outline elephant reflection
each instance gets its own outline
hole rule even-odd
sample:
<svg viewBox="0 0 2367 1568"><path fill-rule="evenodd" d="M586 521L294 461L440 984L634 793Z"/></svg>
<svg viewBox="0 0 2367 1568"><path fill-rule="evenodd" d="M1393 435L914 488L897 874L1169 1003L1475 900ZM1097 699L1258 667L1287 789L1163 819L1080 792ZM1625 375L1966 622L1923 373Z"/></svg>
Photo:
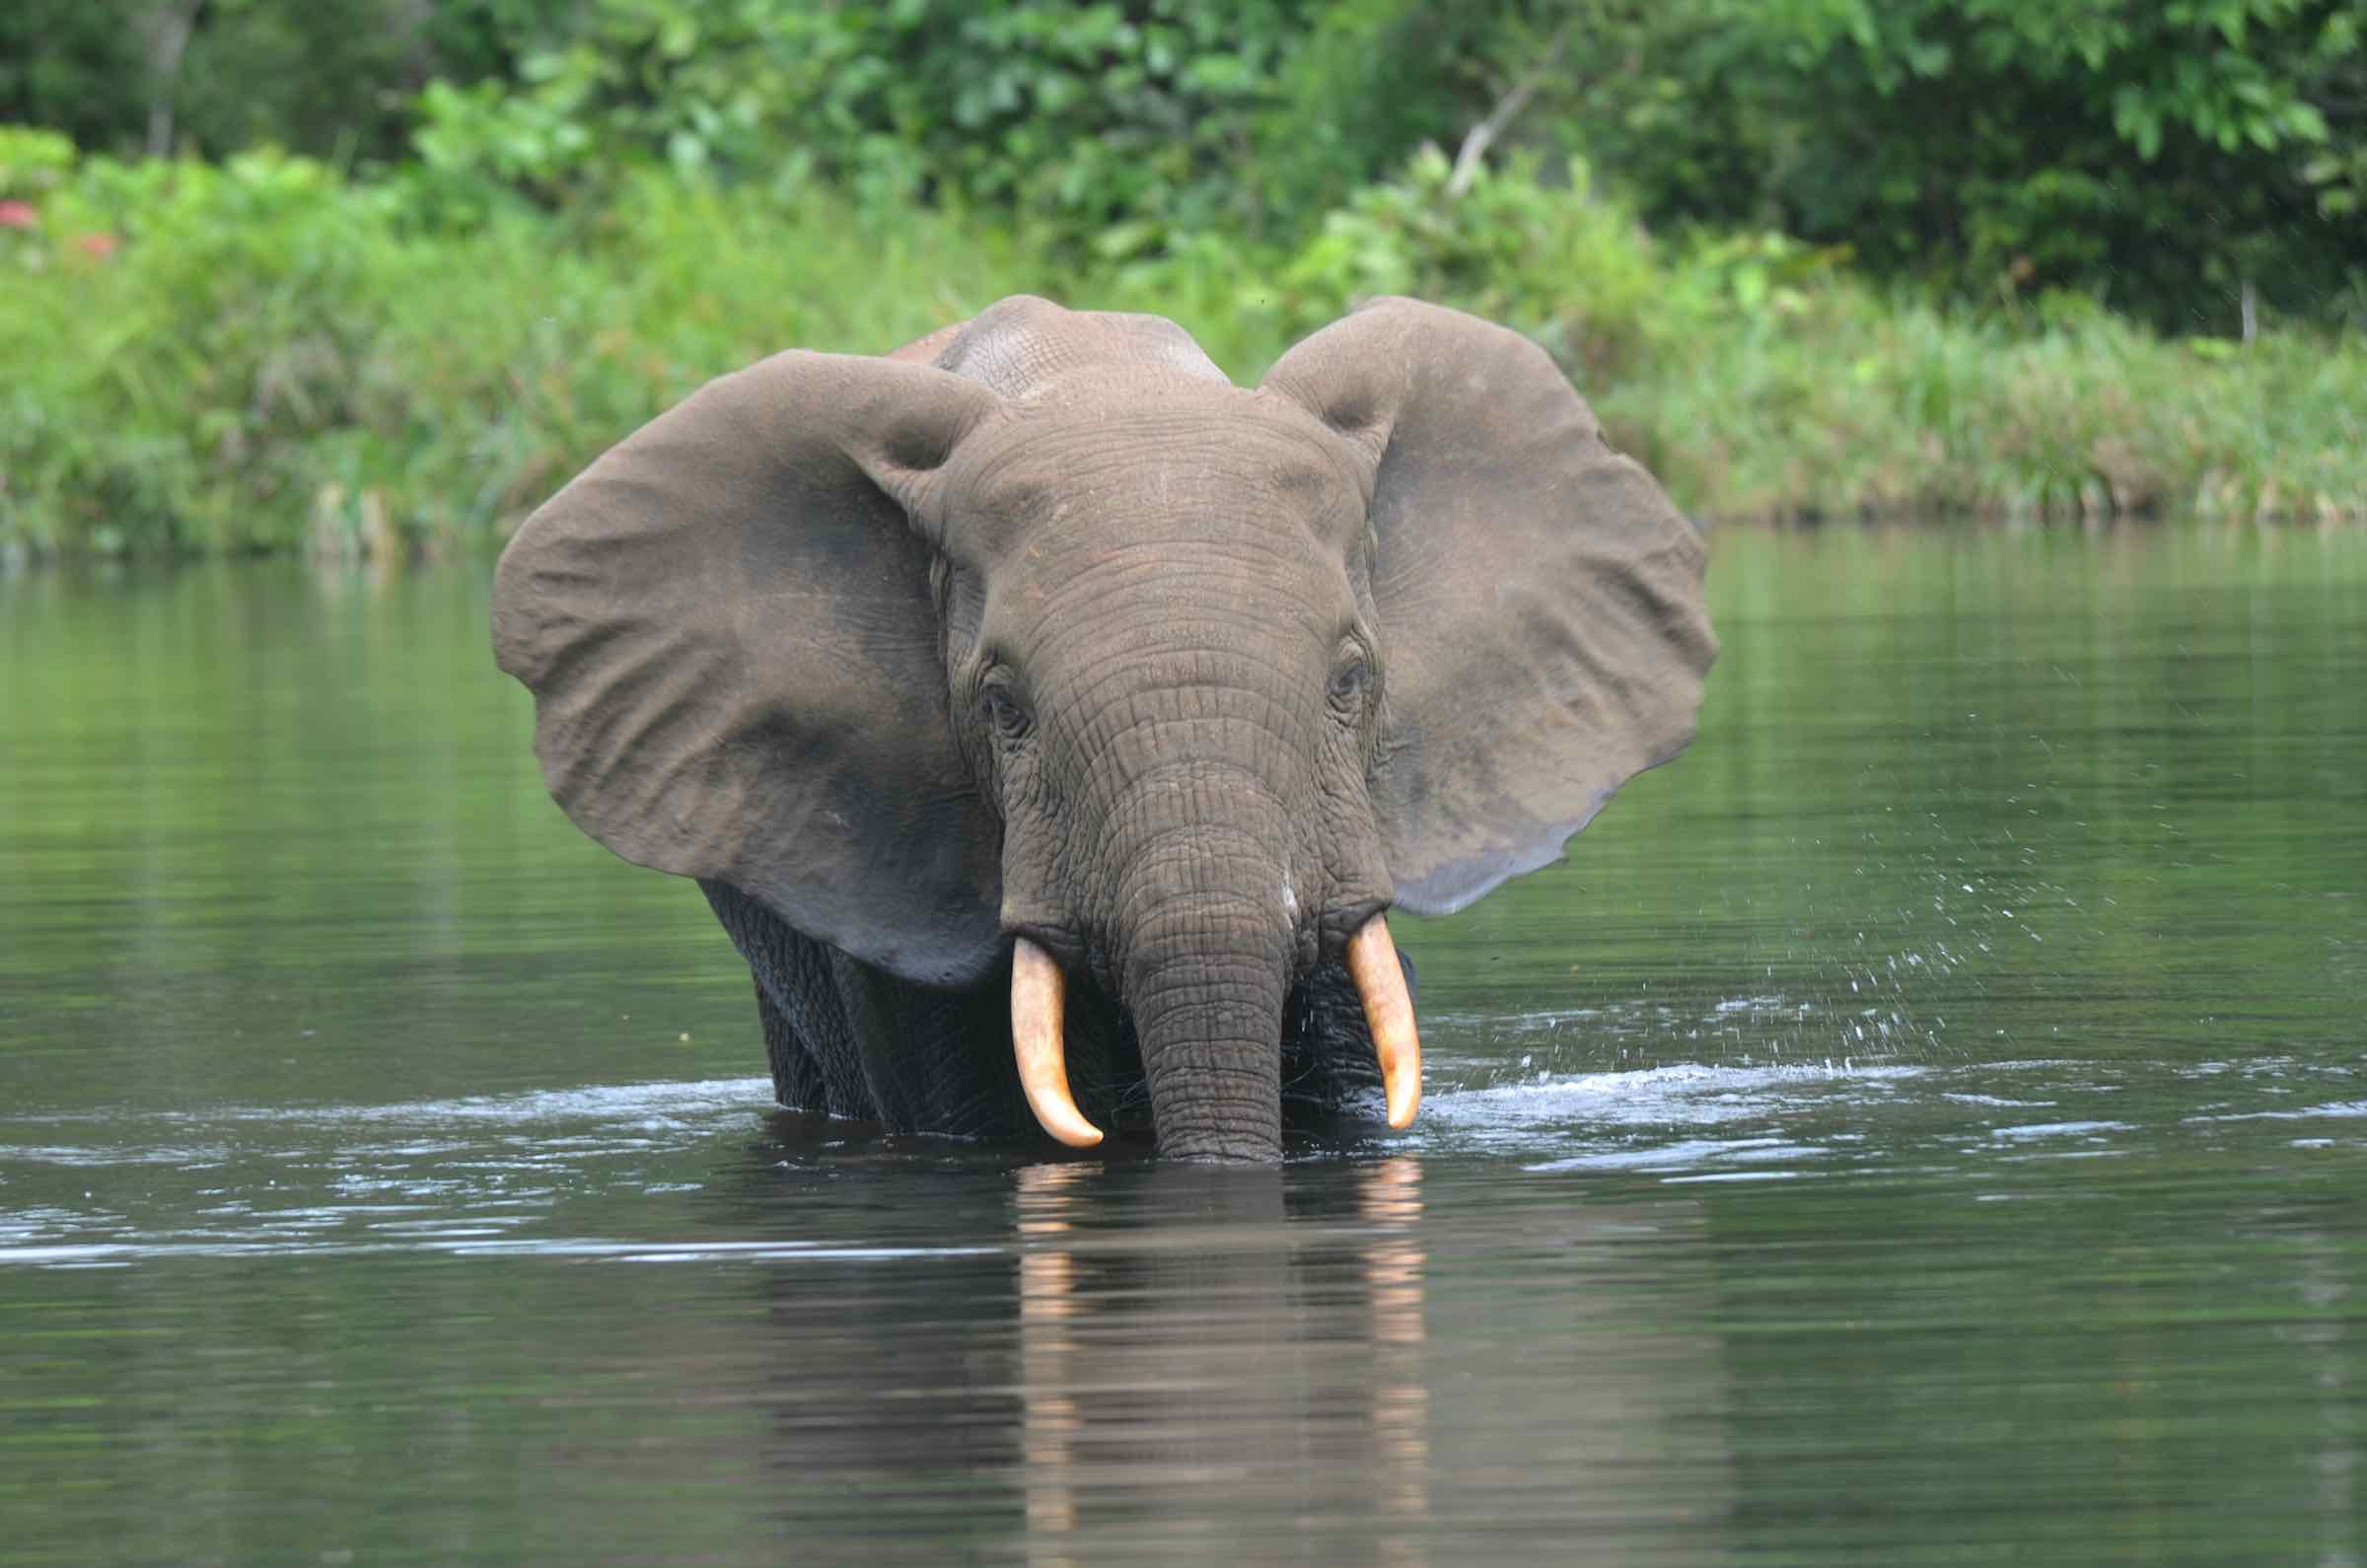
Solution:
<svg viewBox="0 0 2367 1568"><path fill-rule="evenodd" d="M1164 1163L1033 1165L997 1178L992 1155L950 1152L936 1169L900 1160L869 1195L885 1241L917 1224L930 1240L998 1238L966 1256L896 1257L888 1247L766 1273L767 1454L780 1538L808 1553L908 1561L1024 1558L1039 1565L1139 1560L1440 1562L1509 1556L1581 1531L1591 1561L1717 1556L1735 1488L1722 1423L1726 1377L1715 1337L1667 1328L1669 1319L1706 1319L1714 1288L1699 1250L1702 1217L1692 1201L1586 1205L1560 1181L1537 1181L1510 1228L1409 1155L1370 1164L1213 1168ZM837 1185L862 1163L836 1151L791 1178ZM777 1184L762 1209L781 1214Z"/></svg>
<svg viewBox="0 0 2367 1568"><path fill-rule="evenodd" d="M1676 1541L1697 1554L1714 1552L1735 1493L1731 1459L1714 1416L1727 1403L1716 1339L1663 1327L1670 1311L1708 1301L1711 1281L1666 1244L1702 1233L1697 1204L1541 1205L1525 1218L1518 1247L1552 1257L1552 1297L1513 1313L1496 1277L1505 1233L1467 1245L1426 1204L1421 1162L1402 1156L1377 1164L1292 1174L1159 1170L1160 1226L1112 1230L1109 1179L1092 1166L1036 1166L1018 1179L1022 1470L1029 1561L1048 1565L1177 1554L1193 1559L1420 1562L1511 1557L1545 1540L1558 1559L1580 1530L1592 1561L1661 1557Z"/></svg>
<svg viewBox="0 0 2367 1568"><path fill-rule="evenodd" d="M1151 1176L1161 1207L1191 1220L1097 1235L1100 1173L1087 1165L1040 1165L1021 1172L1017 1186L1025 1503L1030 1562L1048 1566L1144 1552L1180 1537L1223 1560L1270 1553L1274 1515L1340 1543L1379 1532L1386 1561L1415 1561L1427 1505L1428 1394L1419 1378L1423 1328L1420 1169L1412 1158L1360 1168L1340 1213L1309 1214L1274 1174L1163 1168Z"/></svg>

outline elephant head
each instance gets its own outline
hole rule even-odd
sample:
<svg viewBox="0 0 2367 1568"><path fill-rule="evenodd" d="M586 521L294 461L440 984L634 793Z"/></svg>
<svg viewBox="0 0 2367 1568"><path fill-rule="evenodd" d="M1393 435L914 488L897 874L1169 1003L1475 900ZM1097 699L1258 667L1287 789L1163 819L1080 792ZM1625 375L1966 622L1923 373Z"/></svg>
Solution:
<svg viewBox="0 0 2367 1568"><path fill-rule="evenodd" d="M1068 1098L1059 1064L1062 986L1094 984L1132 1017L1164 1152L1271 1159L1279 1152L1279 1038L1290 988L1320 963L1346 962L1362 989L1399 1125L1419 1092L1411 1018L1382 911L1449 912L1552 858L1623 780L1686 744L1714 646L1701 601L1702 541L1643 469L1609 447L1588 408L1541 349L1506 329L1412 300L1380 300L1300 343L1254 392L1234 387L1179 327L1155 318L1077 313L1021 297L886 358L789 351L714 382L605 456L527 522L502 558L494 598L498 661L538 695L537 747L551 792L581 828L631 862L741 888L799 931L911 984L975 985L1013 949L1014 1038L1030 1100L1049 1132L1077 1144L1099 1137Z"/></svg>

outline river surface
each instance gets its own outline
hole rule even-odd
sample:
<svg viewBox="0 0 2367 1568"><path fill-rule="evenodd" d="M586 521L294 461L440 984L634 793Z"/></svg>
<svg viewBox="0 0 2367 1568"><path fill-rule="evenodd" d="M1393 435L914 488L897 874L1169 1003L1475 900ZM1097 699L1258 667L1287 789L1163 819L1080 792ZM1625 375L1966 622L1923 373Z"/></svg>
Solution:
<svg viewBox="0 0 2367 1568"><path fill-rule="evenodd" d="M2367 1563L2367 534L2170 530L1732 532L1717 538L1711 583L1724 648L1694 749L1630 787L1556 866L1447 921L1396 923L1421 969L1428 1097L1412 1133L1342 1127L1274 1170L1225 1172L900 1138L771 1110L748 977L691 886L623 866L564 823L535 774L527 698L489 666L481 570L375 577L272 565L0 582L0 1563L1517 1562L1691 1563Z"/></svg>

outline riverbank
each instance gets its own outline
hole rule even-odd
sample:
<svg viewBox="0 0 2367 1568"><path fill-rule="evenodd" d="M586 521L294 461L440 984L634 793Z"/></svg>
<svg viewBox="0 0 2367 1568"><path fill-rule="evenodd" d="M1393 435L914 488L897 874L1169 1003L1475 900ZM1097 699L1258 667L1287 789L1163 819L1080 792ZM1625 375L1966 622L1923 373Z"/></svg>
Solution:
<svg viewBox="0 0 2367 1568"><path fill-rule="evenodd" d="M1841 256L1767 235L1677 242L1651 236L1577 169L1514 168L1452 189L1444 158L1428 156L1330 214L1304 245L1277 250L1207 234L1152 254L1128 254L1123 235L1081 263L1006 225L912 209L867 210L818 183L721 190L651 177L594 210L435 212L402 187L350 182L317 162L251 153L225 164L62 162L37 200L4 204L0 252L0 551L17 560L80 553L448 553L493 547L526 512L607 445L715 373L788 345L878 352L1015 291L1174 316L1245 384L1289 343L1372 293L1410 292L1517 325L1555 352L1622 444L1649 463L1688 511L1728 521L1905 514L2044 519L2180 513L2309 522L2367 522L2367 342L2273 328L2251 343L2161 338L2078 299L1981 316L1876 291Z"/></svg>

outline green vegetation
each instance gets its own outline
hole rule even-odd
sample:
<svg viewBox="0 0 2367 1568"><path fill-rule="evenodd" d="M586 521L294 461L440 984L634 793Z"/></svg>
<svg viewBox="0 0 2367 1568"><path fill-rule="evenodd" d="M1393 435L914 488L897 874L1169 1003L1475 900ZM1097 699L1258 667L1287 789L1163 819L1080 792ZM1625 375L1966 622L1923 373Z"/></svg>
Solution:
<svg viewBox="0 0 2367 1568"><path fill-rule="evenodd" d="M713 375L789 344L876 351L1038 278L946 219L907 213L877 221L820 189L789 197L726 192L652 176L628 182L612 205L556 216L506 210L464 233L419 230L391 189L343 183L319 163L251 152L221 165L91 162L45 204L63 233L20 239L23 285L0 297L0 360L21 369L0 392L0 538L39 553L139 549L381 551L399 539L432 550L493 535L615 439Z"/></svg>
<svg viewBox="0 0 2367 1568"><path fill-rule="evenodd" d="M1725 518L1909 512L2043 517L2171 512L2308 519L2367 518L2367 46L2354 6L2294 0L1550 0L1433 9L1399 0L820 5L789 0L325 0L302 9L253 0L31 1L0 22L0 115L59 128L0 133L0 550L448 549L492 538L606 444L716 372L791 343L876 352L1016 290L1175 316L1243 381L1297 337L1373 293L1413 292L1507 321L1543 341L1688 509Z"/></svg>

